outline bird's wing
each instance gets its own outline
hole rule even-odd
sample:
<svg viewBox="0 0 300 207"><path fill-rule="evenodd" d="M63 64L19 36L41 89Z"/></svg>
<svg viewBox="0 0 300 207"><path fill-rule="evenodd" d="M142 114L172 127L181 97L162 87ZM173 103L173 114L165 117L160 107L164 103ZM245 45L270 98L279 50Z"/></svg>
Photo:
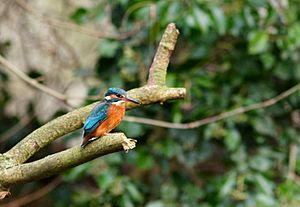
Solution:
<svg viewBox="0 0 300 207"><path fill-rule="evenodd" d="M102 102L100 103L94 107L94 108L90 113L83 127L83 137L90 134L91 133L103 122L107 119L108 115L107 114L108 104L104 102Z"/></svg>

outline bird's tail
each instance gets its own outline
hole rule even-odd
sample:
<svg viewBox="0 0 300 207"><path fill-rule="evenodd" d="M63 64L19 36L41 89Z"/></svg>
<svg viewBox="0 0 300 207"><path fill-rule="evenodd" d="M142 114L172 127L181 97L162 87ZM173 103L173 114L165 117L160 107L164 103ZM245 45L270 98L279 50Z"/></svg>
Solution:
<svg viewBox="0 0 300 207"><path fill-rule="evenodd" d="M81 147L84 148L88 143L90 138L89 134L86 133L85 130L83 130L82 135L82 140Z"/></svg>
<svg viewBox="0 0 300 207"><path fill-rule="evenodd" d="M82 141L81 146L83 149L89 142L89 136L84 136L86 137L83 137Z"/></svg>
<svg viewBox="0 0 300 207"><path fill-rule="evenodd" d="M94 137L90 135L86 135L85 137L84 135L81 145L81 147L84 148L87 144L96 139L100 137Z"/></svg>

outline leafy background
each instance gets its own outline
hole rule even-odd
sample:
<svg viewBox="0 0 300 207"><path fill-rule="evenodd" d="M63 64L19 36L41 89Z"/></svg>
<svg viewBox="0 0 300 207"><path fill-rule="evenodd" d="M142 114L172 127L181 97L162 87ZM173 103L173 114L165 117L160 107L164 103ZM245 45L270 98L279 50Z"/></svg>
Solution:
<svg viewBox="0 0 300 207"><path fill-rule="evenodd" d="M144 84L147 79L147 73L162 33L168 23L175 22L180 31L180 36L169 67L167 79L167 86L186 87L188 93L186 99L129 111L128 115L151 118L173 122L191 122L235 108L263 101L273 97L298 83L300 78L300 28L299 3L295 0L244 0L234 1L168 0L164 1L110 0L90 1L59 3L57 7L47 4L27 2L55 17L59 17L85 27L93 27L100 31L113 33L117 31L124 32L130 31L138 25L142 25L136 32L123 40L90 38L82 34L74 34L64 35L64 30L54 29L47 29L31 24L23 29L35 28L36 32L28 32L24 34L26 41L36 35L44 38L54 31L69 47L73 47L75 57L69 63L68 52L61 52L59 41L53 40L51 46L57 46L54 56L48 48L44 59L34 58L41 54L29 53L29 63L22 68L33 78L39 78L42 82L68 94L81 96L81 101L73 100L78 106L92 102L88 97L100 95L110 86L120 87L130 89ZM69 170L63 174L60 184L46 195L31 203L30 206L129 206L145 206L149 207L174 206L250 206L300 206L300 184L300 164L297 151L299 143L298 135L300 126L299 101L299 92L270 107L249 112L197 128L189 129L169 129L144 125L136 123L122 122L117 129L138 140L138 146L128 154L115 153L84 164ZM22 83L4 70L0 70L1 110L1 120L0 131L3 139L11 127L20 126L10 137L1 143L2 153L27 134L42 124L67 111L67 107L38 92L30 92L27 98L15 94L15 88L9 86ZM57 141L35 158L58 151L80 142L80 130ZM26 195L52 182L54 177L37 182L12 188L14 197ZM7 36L1 38L0 52L18 62L16 50L25 55L17 49L13 37ZM19 15L28 15L7 0L10 9ZM9 16L2 15L1 21L12 21ZM31 39L30 43L44 40ZM42 67L42 63L47 60L46 66ZM25 48L30 44L25 42Z"/></svg>

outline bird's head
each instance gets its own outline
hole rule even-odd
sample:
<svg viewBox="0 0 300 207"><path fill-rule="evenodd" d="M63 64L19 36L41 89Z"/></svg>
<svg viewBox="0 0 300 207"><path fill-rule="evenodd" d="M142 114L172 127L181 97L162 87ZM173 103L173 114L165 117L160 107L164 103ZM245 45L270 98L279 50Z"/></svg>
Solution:
<svg viewBox="0 0 300 207"><path fill-rule="evenodd" d="M127 96L127 92L123 89L119 88L109 88L106 93L105 96L105 100L114 103L118 104L121 103L129 102L137 104L141 104L141 103L135 100L130 98Z"/></svg>

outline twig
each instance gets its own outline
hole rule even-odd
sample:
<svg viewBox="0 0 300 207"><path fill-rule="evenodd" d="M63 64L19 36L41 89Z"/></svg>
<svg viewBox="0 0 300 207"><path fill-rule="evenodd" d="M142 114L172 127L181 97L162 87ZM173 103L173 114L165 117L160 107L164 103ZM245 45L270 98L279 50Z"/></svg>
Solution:
<svg viewBox="0 0 300 207"><path fill-rule="evenodd" d="M30 78L29 76L24 73L18 68L2 56L0 54L0 65L3 65L6 69L14 74L22 80L31 86L55 98L63 102L67 105L74 109L75 107L69 104L68 101L70 99L81 99L83 98L75 97L70 97L57 91L46 86L40 83L35 79ZM99 98L99 96L88 96L87 98L90 100L98 100Z"/></svg>
<svg viewBox="0 0 300 207"><path fill-rule="evenodd" d="M23 0L15 0L16 3L23 9L29 13L36 17L41 21L46 23L50 26L56 27L58 28L70 30L98 38L104 38L109 39L122 40L126 39L131 36L135 34L139 31L141 27L141 23L137 23L135 28L131 31L117 34L111 34L98 31L79 26L70 22L60 20L52 18L51 16L51 18L45 15L39 13Z"/></svg>
<svg viewBox="0 0 300 207"><path fill-rule="evenodd" d="M20 70L14 65L7 60L2 56L0 54L0 65L3 65L6 69L14 74L22 80L34 88L35 88L61 101L66 105L73 109L76 108L68 102L69 97L59 92L44 85L40 83L36 80L31 78L25 74L25 73Z"/></svg>
<svg viewBox="0 0 300 207"><path fill-rule="evenodd" d="M58 186L62 181L61 177L57 177L52 181L50 183L34 192L13 201L5 204L6 207L20 207L28 204L36 200L37 200L50 192Z"/></svg>
<svg viewBox="0 0 300 207"><path fill-rule="evenodd" d="M266 100L262 102L252 104L248 106L245 106L237 108L232 110L226 111L217 115L212 116L196 121L188 123L175 123L158 120L145 118L135 117L131 116L127 116L123 119L129 122L134 122L144 124L161 127L167 128L182 129L188 129L195 128L211 123L226 119L227 118L234 116L251 111L262 108L265 108L275 104L291 95L300 90L300 84L298 84L270 99Z"/></svg>
<svg viewBox="0 0 300 207"><path fill-rule="evenodd" d="M14 74L25 82L31 86L40 90L47 94L48 94L58 99L67 103L67 96L56 91L40 83L34 79L31 78L24 73L20 70L14 65L8 61L1 55L0 56L0 64L4 66L6 69Z"/></svg>

